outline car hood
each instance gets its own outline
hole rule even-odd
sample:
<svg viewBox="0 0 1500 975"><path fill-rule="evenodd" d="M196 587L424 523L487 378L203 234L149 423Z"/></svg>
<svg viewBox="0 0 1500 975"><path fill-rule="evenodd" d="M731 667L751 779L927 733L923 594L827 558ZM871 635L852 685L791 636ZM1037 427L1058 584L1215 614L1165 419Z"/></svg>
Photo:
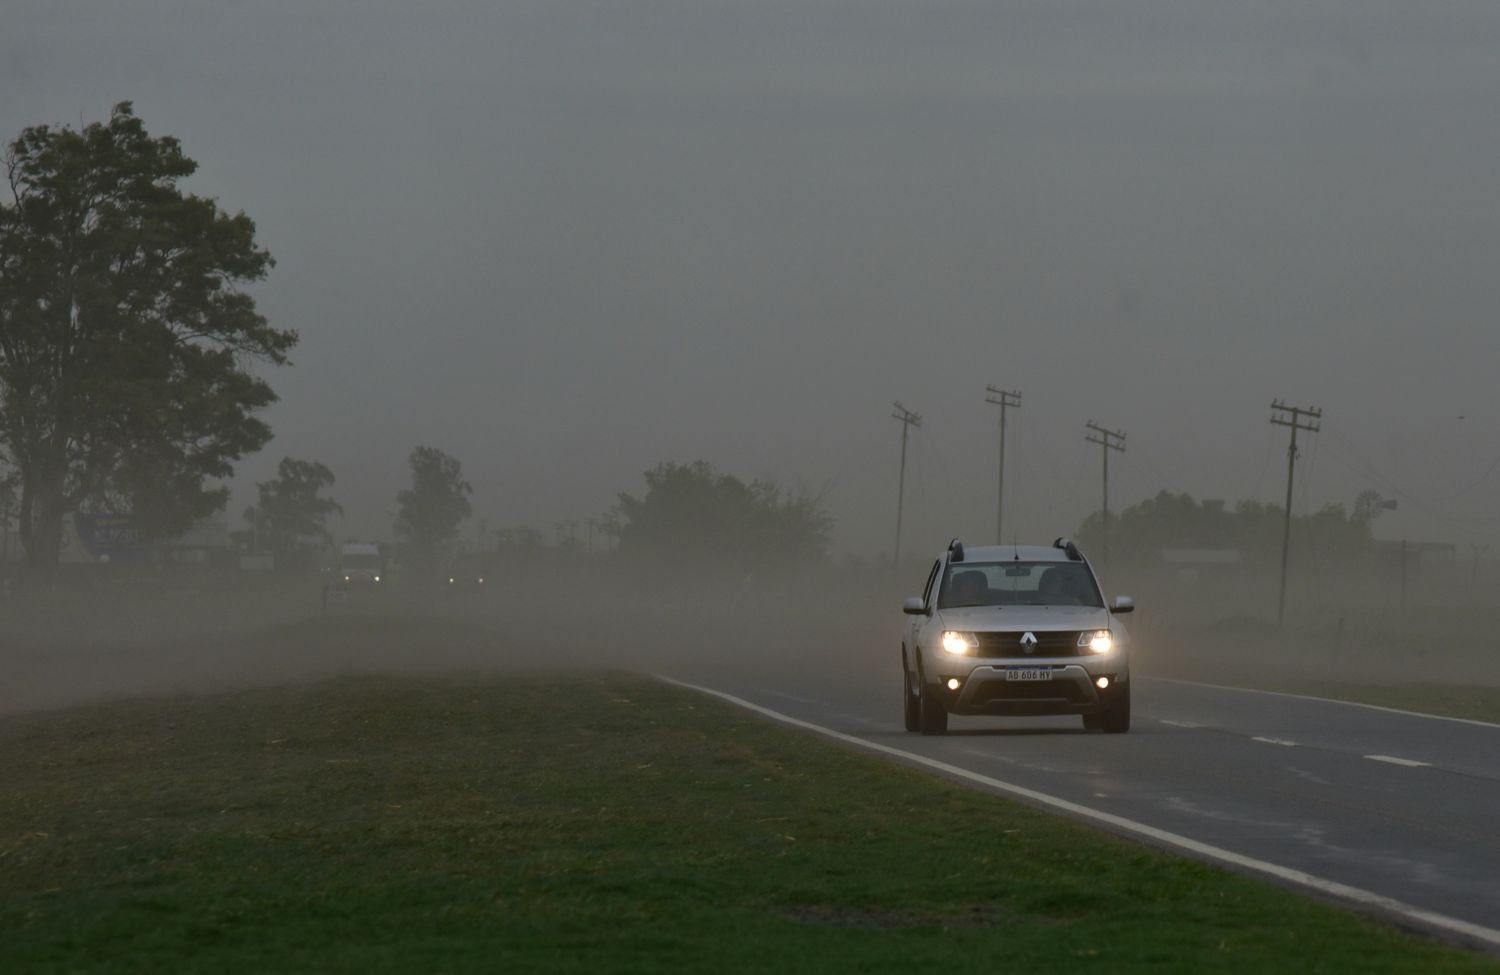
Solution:
<svg viewBox="0 0 1500 975"><path fill-rule="evenodd" d="M1101 629L1110 627L1110 615L1107 609L1099 607L1082 607L988 606L940 609L938 615L944 628L963 631L1068 630Z"/></svg>

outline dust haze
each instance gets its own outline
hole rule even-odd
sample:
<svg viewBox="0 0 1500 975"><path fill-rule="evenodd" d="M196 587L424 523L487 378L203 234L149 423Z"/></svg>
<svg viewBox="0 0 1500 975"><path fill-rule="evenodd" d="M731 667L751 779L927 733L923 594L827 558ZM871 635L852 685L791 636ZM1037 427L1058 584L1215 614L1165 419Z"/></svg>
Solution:
<svg viewBox="0 0 1500 975"><path fill-rule="evenodd" d="M435 586L325 591L318 574L292 573L246 578L232 571L165 577L117 570L70 574L66 584L16 591L7 600L3 629L5 680L0 685L0 715L130 696L213 692L355 674L482 674L624 669L704 681L724 680L794 689L801 675L846 673L896 686L900 675L900 599L920 591L926 565L914 559L898 584L887 567L821 569L740 584L694 581L698 566L683 565L679 579L635 577L602 558L497 567L481 592ZM1319 603L1294 579L1287 625L1276 628L1274 579L1259 587L1183 581L1179 573L1126 573L1102 576L1108 594L1132 594L1140 609L1130 620L1133 670L1143 675L1309 689L1325 683L1500 685L1500 648L1493 634L1489 602L1455 575L1432 569L1409 580L1406 606L1365 587L1318 591Z"/></svg>
<svg viewBox="0 0 1500 975"><path fill-rule="evenodd" d="M349 672L600 666L693 673L761 667L778 674L811 659L897 672L901 601L951 536L989 542L995 531L997 412L983 401L988 383L1022 392L1006 453L1006 535L1037 543L1080 532L1101 507L1100 454L1084 440L1089 419L1128 433L1127 451L1110 459L1110 511L1117 517L1161 493L1282 506L1288 433L1269 422L1272 399L1321 408L1322 430L1302 441L1292 512L1303 520L1376 492L1370 549L1343 552L1300 521L1292 539L1288 626L1275 629L1277 565L1163 562L1161 550L1230 548L1201 538L1115 551L1105 589L1135 596L1136 664L1143 672L1219 678L1500 681L1500 649L1486 616L1500 565L1500 407L1491 373L1500 357L1500 58L1500 8L1485 2L1142 2L1138 3L672 2L215 3L12 0L0 13L0 135L37 123L87 124L129 98L154 134L173 134L202 166L189 187L251 217L278 266L252 292L271 323L300 333L291 368L263 370L280 400L263 414L276 439L235 468L226 516L232 531L282 457L318 459L336 474L334 539L389 543L410 447L435 443L463 462L474 505L454 547L494 567L481 593L409 584L325 601L331 553L293 570L78 565L42 582L28 578L10 534L0 711L54 707L123 694L196 691ZM606 515L659 463L696 461L815 498L832 523L825 552L796 566L707 576L691 559L646 577L578 526ZM893 567L900 435L893 400L923 415L908 444L900 565ZM539 540L530 558L500 542L528 531Z"/></svg>

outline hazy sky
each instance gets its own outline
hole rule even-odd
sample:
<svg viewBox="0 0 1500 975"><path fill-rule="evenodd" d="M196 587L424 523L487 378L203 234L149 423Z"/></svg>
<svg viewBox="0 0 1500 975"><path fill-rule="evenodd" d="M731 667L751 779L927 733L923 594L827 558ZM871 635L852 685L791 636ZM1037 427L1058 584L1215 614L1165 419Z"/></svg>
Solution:
<svg viewBox="0 0 1500 975"><path fill-rule="evenodd" d="M897 398L926 417L909 446L907 547L993 534L997 411L983 403L986 383L1022 391L1007 467L1008 525L1026 539L1070 532L1099 502L1099 450L1083 441L1086 419L1128 431L1128 453L1111 459L1113 505L1118 509L1163 487L1204 497L1278 499L1284 490L1286 430L1267 423L1273 397L1325 408L1325 432L1307 446L1298 508L1346 502L1367 486L1408 495L1378 534L1500 543L1500 4L1473 2L1166 0L659 2L307 0L0 0L0 132L8 139L29 123L95 121L129 98L153 133L177 135L202 166L190 187L252 217L279 265L255 294L272 321L302 333L293 368L273 371L275 441L240 467L233 520L283 455L324 460L337 474L343 534L385 537L410 446L430 442L460 457L490 526L541 526L603 512L656 461L704 459L736 474L825 490L841 550L874 555L891 547L900 431L890 405Z"/></svg>

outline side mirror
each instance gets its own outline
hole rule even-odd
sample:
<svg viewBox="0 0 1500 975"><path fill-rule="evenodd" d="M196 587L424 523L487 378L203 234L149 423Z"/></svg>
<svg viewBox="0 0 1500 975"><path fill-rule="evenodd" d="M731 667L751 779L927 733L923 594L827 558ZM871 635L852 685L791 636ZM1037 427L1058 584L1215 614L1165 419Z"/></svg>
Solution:
<svg viewBox="0 0 1500 975"><path fill-rule="evenodd" d="M1133 612L1135 608L1132 598L1127 596L1116 596L1112 612L1117 615Z"/></svg>
<svg viewBox="0 0 1500 975"><path fill-rule="evenodd" d="M909 597L904 601L903 608L904 613L910 615L926 615L927 610L923 601L920 597Z"/></svg>

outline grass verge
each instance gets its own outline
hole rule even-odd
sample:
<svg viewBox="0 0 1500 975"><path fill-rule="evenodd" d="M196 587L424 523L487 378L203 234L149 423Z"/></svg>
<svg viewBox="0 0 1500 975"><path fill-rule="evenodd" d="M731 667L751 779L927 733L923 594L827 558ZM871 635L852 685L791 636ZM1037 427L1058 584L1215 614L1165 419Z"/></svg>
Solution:
<svg viewBox="0 0 1500 975"><path fill-rule="evenodd" d="M1383 684L1337 681L1314 678L1299 679L1242 679L1218 683L1368 704L1425 714L1453 717L1500 724L1500 688L1486 686L1430 683Z"/></svg>
<svg viewBox="0 0 1500 975"><path fill-rule="evenodd" d="M216 696L127 702L0 720L0 935L7 971L345 972L975 971L1462 972L1500 970L1492 959L1420 939L1260 882L1190 862L1016 804L782 730L714 701L633 676L452 680L364 678Z"/></svg>
<svg viewBox="0 0 1500 975"><path fill-rule="evenodd" d="M1486 637L1474 637L1469 620L1430 619L1432 632L1423 632L1417 621L1380 619L1342 635L1342 621L1280 630L1271 622L1234 617L1210 623L1164 625L1147 636L1150 653L1140 662L1143 675L1199 680L1210 683L1323 697L1500 724L1500 687L1497 683L1496 653Z"/></svg>

